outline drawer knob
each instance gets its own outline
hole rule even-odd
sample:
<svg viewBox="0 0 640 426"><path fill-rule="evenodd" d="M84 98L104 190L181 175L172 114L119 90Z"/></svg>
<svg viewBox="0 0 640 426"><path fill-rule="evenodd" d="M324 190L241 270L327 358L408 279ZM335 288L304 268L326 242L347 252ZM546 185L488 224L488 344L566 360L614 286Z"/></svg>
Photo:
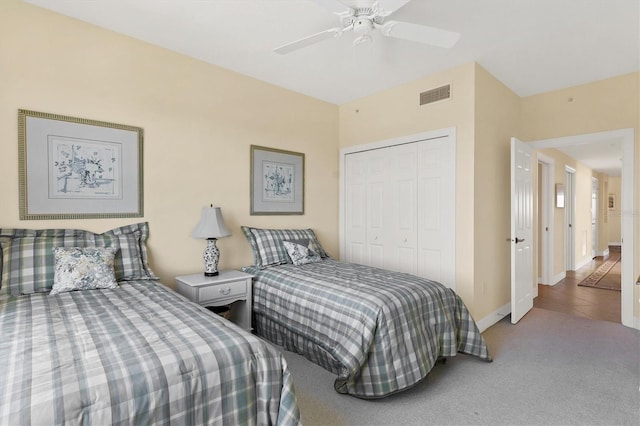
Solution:
<svg viewBox="0 0 640 426"><path fill-rule="evenodd" d="M228 295L231 291L231 288L229 287L225 287L227 288L221 288L219 291L220 293L224 295Z"/></svg>

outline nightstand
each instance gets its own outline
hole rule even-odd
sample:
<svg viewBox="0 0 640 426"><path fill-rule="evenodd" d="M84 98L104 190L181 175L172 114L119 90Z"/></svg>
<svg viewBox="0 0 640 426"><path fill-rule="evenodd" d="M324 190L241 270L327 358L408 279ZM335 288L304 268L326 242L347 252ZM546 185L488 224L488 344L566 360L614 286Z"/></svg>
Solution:
<svg viewBox="0 0 640 426"><path fill-rule="evenodd" d="M219 271L219 276L207 277L202 273L176 277L177 291L192 301L203 306L218 306L231 305L231 320L247 331L252 331L252 275L236 270Z"/></svg>

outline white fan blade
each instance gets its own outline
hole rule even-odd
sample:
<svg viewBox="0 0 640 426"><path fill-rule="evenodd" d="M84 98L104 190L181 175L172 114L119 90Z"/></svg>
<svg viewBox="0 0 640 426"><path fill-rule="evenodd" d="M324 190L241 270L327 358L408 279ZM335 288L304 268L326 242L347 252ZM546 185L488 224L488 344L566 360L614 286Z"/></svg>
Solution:
<svg viewBox="0 0 640 426"><path fill-rule="evenodd" d="M344 12L348 9L348 6L338 0L313 0L314 2L323 7L329 11L338 14Z"/></svg>
<svg viewBox="0 0 640 426"><path fill-rule="evenodd" d="M412 0L376 0L378 7L384 10L386 15L393 13L402 7L406 4Z"/></svg>
<svg viewBox="0 0 640 426"><path fill-rule="evenodd" d="M343 29L339 28L334 28L318 33L317 33L293 42L284 45L274 49L274 52L281 54L286 54L291 52L311 45L326 39L341 36Z"/></svg>
<svg viewBox="0 0 640 426"><path fill-rule="evenodd" d="M457 42L461 35L458 33L427 26L397 21L390 21L382 24L381 32L386 36L414 41L444 48L452 48Z"/></svg>

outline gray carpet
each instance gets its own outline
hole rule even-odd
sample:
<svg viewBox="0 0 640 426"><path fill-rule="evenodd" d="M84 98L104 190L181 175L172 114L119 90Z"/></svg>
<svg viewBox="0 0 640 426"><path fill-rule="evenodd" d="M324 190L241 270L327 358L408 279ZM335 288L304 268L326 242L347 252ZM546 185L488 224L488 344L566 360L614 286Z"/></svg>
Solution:
<svg viewBox="0 0 640 426"><path fill-rule="evenodd" d="M335 376L292 352L284 352L293 376L304 425L461 425L465 424L506 425L640 425L640 333L616 323L591 320L535 308L516 325L511 325L507 317L483 333L495 362L487 363L470 356L460 355L436 366L425 380L415 387L399 394L378 400L368 401L336 393L332 388Z"/></svg>

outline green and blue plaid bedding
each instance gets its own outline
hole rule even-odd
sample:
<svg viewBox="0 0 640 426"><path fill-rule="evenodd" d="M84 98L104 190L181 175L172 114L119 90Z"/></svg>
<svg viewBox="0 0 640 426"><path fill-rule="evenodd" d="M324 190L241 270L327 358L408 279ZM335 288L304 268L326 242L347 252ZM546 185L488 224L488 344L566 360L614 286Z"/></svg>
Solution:
<svg viewBox="0 0 640 426"><path fill-rule="evenodd" d="M474 355L487 361L491 360L484 340L465 305L455 292L436 282L410 275L359 265L325 259L321 262L296 266L288 264L262 269L250 267L243 268L254 276L254 311L256 319L255 327L258 334L291 351L299 353L338 376L334 385L336 391L364 398L382 397L413 386L425 377L439 358L455 356L457 352Z"/></svg>
<svg viewBox="0 0 640 426"><path fill-rule="evenodd" d="M41 293L13 297L8 295L0 296L0 425L60 424L111 425L171 424L182 425L298 424L300 419L291 377L284 359L270 344L211 313L154 281L142 280L123 283L116 289L77 291L51 296Z"/></svg>

